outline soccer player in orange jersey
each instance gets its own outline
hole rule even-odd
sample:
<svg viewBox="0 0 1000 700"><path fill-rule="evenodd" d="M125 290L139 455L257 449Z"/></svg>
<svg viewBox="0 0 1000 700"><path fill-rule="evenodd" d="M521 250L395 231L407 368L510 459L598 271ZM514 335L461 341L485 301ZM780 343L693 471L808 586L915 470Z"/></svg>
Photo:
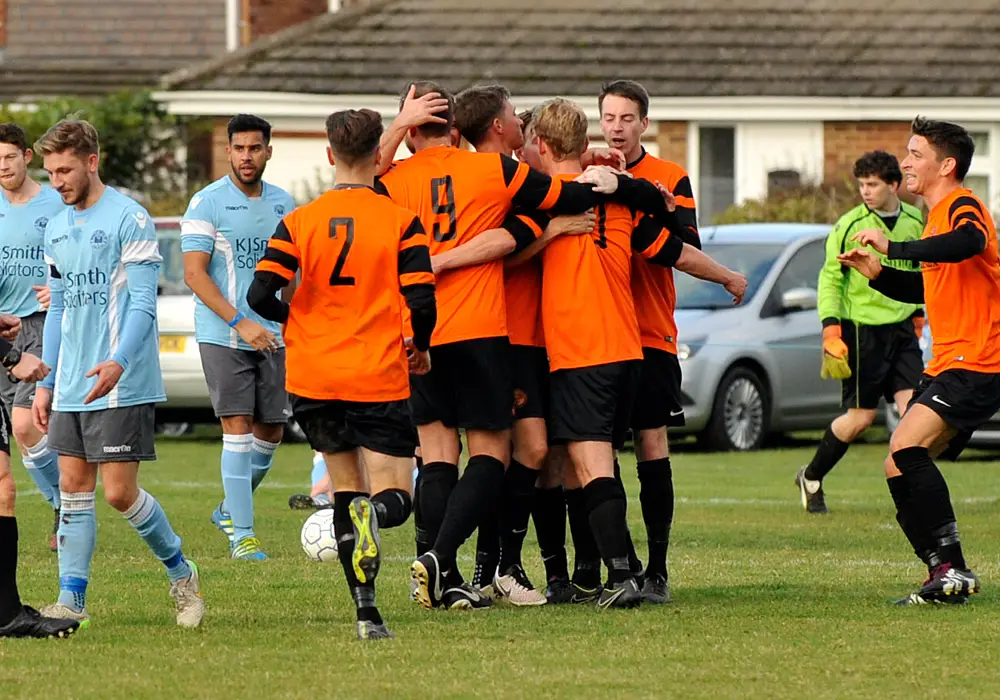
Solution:
<svg viewBox="0 0 1000 700"><path fill-rule="evenodd" d="M504 288L514 394L513 454L505 475L499 513L486 513L480 525L477 543L476 564L472 585L482 591L490 589L516 606L542 605L546 597L534 587L523 568L521 554L535 493L535 484L549 449L545 420L548 390L548 363L541 326L541 258L515 251L504 263ZM507 89L499 85L486 85L469 88L456 96L456 124L465 139L480 153L500 153L509 157L524 146L522 115L516 114ZM592 211L582 215L557 217L547 227L546 236L590 233L596 221ZM513 244L514 237L504 232ZM473 240L486 238L490 232Z"/></svg>
<svg viewBox="0 0 1000 700"><path fill-rule="evenodd" d="M681 370L677 355L677 327L674 317L676 298L672 268L651 264L638 256L633 256L631 285L641 336L643 361L631 424L640 484L640 504L647 533L648 555L643 586L643 597L646 602L664 603L670 600L667 565L667 552L674 510L674 491L666 428L685 424L681 399ZM602 132L607 143L625 153L628 171L635 176L662 183L676 199L675 215L680 225L677 233L685 243L701 249L690 177L680 165L649 155L641 145L641 137L648 127L649 95L640 83L628 80L617 80L604 85L598 99Z"/></svg>
<svg viewBox="0 0 1000 700"><path fill-rule="evenodd" d="M425 607L467 608L488 606L491 602L463 581L455 563L456 552L496 501L510 455L513 389L510 371L502 261L450 270L437 277L436 294L440 321L431 340L438 361L428 375L412 379L411 414L417 427L424 464L420 480L420 505L424 526L434 541L432 549L417 558L412 567L417 601ZM379 181L392 200L416 212L428 231L431 255L447 252L502 224L509 209L520 206L560 213L581 213L603 199L592 186L599 183L606 194L619 192L618 196L641 196L645 189L628 178L597 170L582 175L580 182L555 181L502 154L478 153L457 149L452 144L453 107L445 124L430 124L410 129L405 139L413 156L395 165ZM466 429L470 459L461 479L457 480L458 428ZM416 84L415 98L432 91L452 98L437 84L424 82Z"/></svg>
<svg viewBox="0 0 1000 700"><path fill-rule="evenodd" d="M643 600L629 562L630 539L625 519L626 497L621 482L614 476L614 449L622 445L629 426L642 355L639 329L630 285L632 250L655 264L681 267L699 276L728 285L739 301L747 281L683 242L675 232L681 227L674 216L642 217L621 204L611 203L597 206L597 224L590 236L561 237L551 242L543 253L542 319L551 372L551 439L567 444L575 475L581 484L597 548L610 573L602 591L595 585L588 596L602 607L633 607ZM581 158L587 147L587 117L577 104L558 98L537 107L532 123L542 165L556 179L572 180L582 169ZM581 587L575 600L588 597ZM530 216L520 219L530 226Z"/></svg>
<svg viewBox="0 0 1000 700"><path fill-rule="evenodd" d="M375 604L375 579L381 562L378 495L370 499L371 485L383 473L411 473L416 440L408 412L409 374L425 374L430 368L429 344L436 321L434 282L424 229L417 217L373 190L382 126L380 115L370 110L334 112L327 120L329 162L336 165L336 187L285 217L270 241L248 294L248 302L262 317L286 324L287 366L286 380L295 416L315 450L323 452L334 488L334 527L339 545L339 555L357 610L358 639L391 638ZM290 306L275 295L299 273L301 277ZM400 290L411 315L413 338L403 338Z"/></svg>
<svg viewBox="0 0 1000 700"><path fill-rule="evenodd" d="M897 510L897 520L918 556L928 566L929 578L918 591L901 600L899 604L962 603L979 590L979 581L965 561L948 487L933 459L938 456L957 458L973 433L1000 409L1000 259L995 225L986 204L961 185L974 154L974 143L966 130L958 125L918 118L913 121L907 156L901 164L908 191L922 197L930 209L921 241L890 242L883 232L873 229L857 232L852 238L891 259L921 262L919 273L882 265L874 254L862 246L839 256L840 261L867 276L873 289L905 303L925 303L934 338L932 358L902 420L890 438L890 453L885 462L888 485Z"/></svg>

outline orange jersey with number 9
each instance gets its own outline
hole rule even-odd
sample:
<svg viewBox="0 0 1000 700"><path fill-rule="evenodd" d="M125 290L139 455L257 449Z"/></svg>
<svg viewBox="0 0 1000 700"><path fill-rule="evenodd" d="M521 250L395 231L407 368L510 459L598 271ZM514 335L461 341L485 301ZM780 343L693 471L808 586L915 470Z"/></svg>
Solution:
<svg viewBox="0 0 1000 700"><path fill-rule="evenodd" d="M530 167L494 153L478 153L447 146L438 146L422 150L396 165L380 178L380 183L394 202L416 213L426 230L431 255L440 254L468 242L484 231L500 227L515 198L528 179ZM442 272L437 276L436 290L438 321L432 339L432 346L466 340L507 335L503 263L498 261ZM545 198L546 202L555 201L560 190L557 182Z"/></svg>

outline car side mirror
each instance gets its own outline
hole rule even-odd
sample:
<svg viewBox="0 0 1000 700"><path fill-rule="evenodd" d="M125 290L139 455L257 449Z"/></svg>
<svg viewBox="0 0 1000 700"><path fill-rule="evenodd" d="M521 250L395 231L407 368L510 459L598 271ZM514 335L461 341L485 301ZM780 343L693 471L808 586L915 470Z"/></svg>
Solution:
<svg viewBox="0 0 1000 700"><path fill-rule="evenodd" d="M784 312L811 310L816 308L818 303L818 295L816 290L806 287L796 287L783 293L781 297L781 307Z"/></svg>

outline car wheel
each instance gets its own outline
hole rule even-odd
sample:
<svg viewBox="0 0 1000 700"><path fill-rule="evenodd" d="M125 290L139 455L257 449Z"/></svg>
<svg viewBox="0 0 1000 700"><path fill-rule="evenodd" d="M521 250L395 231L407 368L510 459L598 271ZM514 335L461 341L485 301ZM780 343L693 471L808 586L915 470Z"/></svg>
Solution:
<svg viewBox="0 0 1000 700"><path fill-rule="evenodd" d="M283 440L287 442L296 443L306 442L307 440L306 436L304 432L295 420L289 420L286 426Z"/></svg>
<svg viewBox="0 0 1000 700"><path fill-rule="evenodd" d="M769 411L764 383L753 369L738 366L730 369L723 377L716 394L712 416L705 434L706 441L712 449L727 451L747 451L759 449L768 432Z"/></svg>

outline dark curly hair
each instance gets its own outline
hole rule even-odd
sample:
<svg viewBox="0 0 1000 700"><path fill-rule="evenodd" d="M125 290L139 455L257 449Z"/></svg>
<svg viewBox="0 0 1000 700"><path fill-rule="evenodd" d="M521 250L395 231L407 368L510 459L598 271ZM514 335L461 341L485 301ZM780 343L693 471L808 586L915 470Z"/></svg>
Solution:
<svg viewBox="0 0 1000 700"><path fill-rule="evenodd" d="M902 175L899 163L895 156L885 151L877 150L864 153L855 163L853 173L855 178L876 176L887 184L898 184L902 182Z"/></svg>

